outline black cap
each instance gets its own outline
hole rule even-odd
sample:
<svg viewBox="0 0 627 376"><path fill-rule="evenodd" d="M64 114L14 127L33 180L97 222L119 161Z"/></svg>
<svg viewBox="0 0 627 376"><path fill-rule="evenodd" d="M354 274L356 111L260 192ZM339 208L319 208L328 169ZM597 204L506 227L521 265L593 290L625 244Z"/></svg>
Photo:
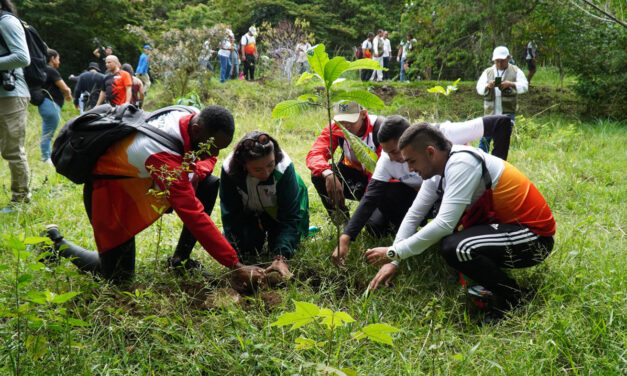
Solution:
<svg viewBox="0 0 627 376"><path fill-rule="evenodd" d="M94 62L90 62L88 66L87 70L93 70L91 69L98 71L96 72L101 72L100 68L98 63Z"/></svg>

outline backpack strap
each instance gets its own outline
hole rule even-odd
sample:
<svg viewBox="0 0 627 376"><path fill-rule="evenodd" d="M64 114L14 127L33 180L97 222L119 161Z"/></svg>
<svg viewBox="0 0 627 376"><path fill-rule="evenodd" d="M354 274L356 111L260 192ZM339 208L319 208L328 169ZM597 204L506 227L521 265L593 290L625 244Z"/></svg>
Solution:
<svg viewBox="0 0 627 376"><path fill-rule="evenodd" d="M140 132L146 135L156 141L172 150L176 151L183 156L184 152L183 143L177 138L160 129L146 124L142 124L136 129Z"/></svg>
<svg viewBox="0 0 627 376"><path fill-rule="evenodd" d="M487 190L488 189L491 189L492 185L491 177L486 165L484 158L469 150L458 150L460 151L451 152L449 155L449 159L452 154L458 153L466 153L470 154L477 160L481 163L482 167L482 178ZM443 195L442 182L444 179L444 173L441 178L436 192L440 198L440 200Z"/></svg>

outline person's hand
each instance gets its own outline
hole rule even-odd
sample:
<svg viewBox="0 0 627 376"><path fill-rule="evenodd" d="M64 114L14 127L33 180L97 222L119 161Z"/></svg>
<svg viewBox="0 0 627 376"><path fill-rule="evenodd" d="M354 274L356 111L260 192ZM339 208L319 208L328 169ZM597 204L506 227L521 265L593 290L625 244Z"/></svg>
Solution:
<svg viewBox="0 0 627 376"><path fill-rule="evenodd" d="M389 263L382 266L376 275L371 281L369 285L370 291L374 291L378 289L379 286L383 283L387 287L389 287L389 282L392 280L396 273L398 268L395 264Z"/></svg>
<svg viewBox="0 0 627 376"><path fill-rule="evenodd" d="M252 287L263 286L265 278L265 272L262 268L255 266L248 266L238 262L233 268L235 274L235 278L245 287Z"/></svg>
<svg viewBox="0 0 627 376"><path fill-rule="evenodd" d="M333 173L331 173L325 177L325 184L330 204L337 208L337 207L342 208L345 206L345 200L343 191L343 187L341 183Z"/></svg>
<svg viewBox="0 0 627 376"><path fill-rule="evenodd" d="M392 260L387 256L387 252L389 247L378 247L376 248L368 249L365 254L368 262L372 265L379 266L388 263Z"/></svg>
<svg viewBox="0 0 627 376"><path fill-rule="evenodd" d="M293 275L290 271L285 258L284 257L280 257L280 258L275 259L271 265L267 268L266 268L264 272L266 273L270 273L272 271L276 271L280 273L282 277L290 279Z"/></svg>
<svg viewBox="0 0 627 376"><path fill-rule="evenodd" d="M491 89L494 88L495 84L495 81L494 80L490 80L486 86L487 89Z"/></svg>
<svg viewBox="0 0 627 376"><path fill-rule="evenodd" d="M246 57L247 56L243 55L242 54L241 61L246 61Z"/></svg>
<svg viewBox="0 0 627 376"><path fill-rule="evenodd" d="M65 101L68 102L72 102L73 100L73 99L71 95L65 95L64 98Z"/></svg>
<svg viewBox="0 0 627 376"><path fill-rule="evenodd" d="M500 86L499 88L502 90L507 88L510 87L515 87L515 83L510 81L503 81Z"/></svg>
<svg viewBox="0 0 627 376"><path fill-rule="evenodd" d="M396 61L399 62L400 62L400 58L401 57L397 56Z"/></svg>
<svg viewBox="0 0 627 376"><path fill-rule="evenodd" d="M344 233L339 239L339 246L335 248L335 249L332 255L332 259L335 265L341 268L345 268L345 262L349 252L350 236Z"/></svg>

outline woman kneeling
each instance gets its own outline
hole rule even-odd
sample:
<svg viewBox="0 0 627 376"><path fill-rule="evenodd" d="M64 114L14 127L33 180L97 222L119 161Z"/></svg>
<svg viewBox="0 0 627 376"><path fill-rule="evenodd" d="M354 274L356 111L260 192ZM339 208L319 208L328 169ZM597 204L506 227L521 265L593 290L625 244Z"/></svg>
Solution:
<svg viewBox="0 0 627 376"><path fill-rule="evenodd" d="M220 186L221 215L226 238L237 251L241 260L256 263L274 256L272 264L265 271L277 271L284 277L291 276L286 260L292 257L301 238L307 235L309 221L307 188L295 170L292 162L287 154L281 150L276 140L265 133L258 131L253 131L248 133L239 141L234 150L225 160L222 168ZM267 245L265 253L264 246L267 237Z"/></svg>

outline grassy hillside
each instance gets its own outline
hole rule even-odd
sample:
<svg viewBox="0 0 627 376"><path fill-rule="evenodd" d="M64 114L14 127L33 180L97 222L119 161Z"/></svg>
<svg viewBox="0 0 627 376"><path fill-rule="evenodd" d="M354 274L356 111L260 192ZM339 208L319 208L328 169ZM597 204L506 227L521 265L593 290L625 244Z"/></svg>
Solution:
<svg viewBox="0 0 627 376"><path fill-rule="evenodd" d="M391 288L384 288L368 298L362 295L377 269L365 264L361 251L373 246L390 244L392 239L374 239L362 235L352 246L347 271L338 271L330 262L335 233L310 182L304 157L324 123L323 111L313 111L279 122L269 120L272 107L282 99L293 98L306 90L272 82L252 83L240 81L206 87L207 103L220 103L235 112L237 140L247 131L260 128L275 136L294 162L297 170L309 187L311 224L322 228L317 235L304 241L297 257L289 263L296 276L287 286L243 297L228 289L224 270L197 245L193 255L218 276L208 282L197 276L177 277L164 270L165 259L175 247L182 224L176 215L169 215L137 236L137 278L126 292L79 274L67 259L55 267L44 267L36 261L37 247L29 246L21 253L18 238L38 235L46 223L57 223L68 239L94 250L92 233L81 199L82 187L70 182L39 161L40 117L32 106L29 113L27 150L32 172L33 202L15 214L0 216L0 232L6 239L0 247L0 373L43 375L65 374L86 375L169 375L316 374L315 365L330 357L333 366L354 368L360 375L473 374L504 375L618 375L627 372L625 349L627 344L627 302L625 236L627 184L626 123L577 119L577 103L570 90L540 85L521 97L521 118L515 126L509 161L530 177L550 204L557 221L556 247L541 266L512 272L522 285L538 291L529 304L496 326L481 326L462 289L433 249L405 263ZM439 101L425 90L435 83L418 82L410 84L376 85L372 90L386 99L383 114L400 113L414 121L420 119L435 120L460 120L482 115L481 102L471 82L461 83L457 92ZM315 326L293 330L269 327L281 313L294 310L293 299L348 313L358 322L337 330L334 344L342 341L340 350L327 354L324 344L320 349L294 350L294 340L300 336L320 341L328 340L324 330ZM385 322L402 330L394 335L394 347L351 338L350 333L368 324ZM10 199L8 167L2 161L0 206ZM163 104L167 97L159 88L149 94L148 108ZM46 290L56 295L75 291L78 295L62 303ZM66 120L76 113L66 105L62 116ZM211 217L220 225L219 204Z"/></svg>

